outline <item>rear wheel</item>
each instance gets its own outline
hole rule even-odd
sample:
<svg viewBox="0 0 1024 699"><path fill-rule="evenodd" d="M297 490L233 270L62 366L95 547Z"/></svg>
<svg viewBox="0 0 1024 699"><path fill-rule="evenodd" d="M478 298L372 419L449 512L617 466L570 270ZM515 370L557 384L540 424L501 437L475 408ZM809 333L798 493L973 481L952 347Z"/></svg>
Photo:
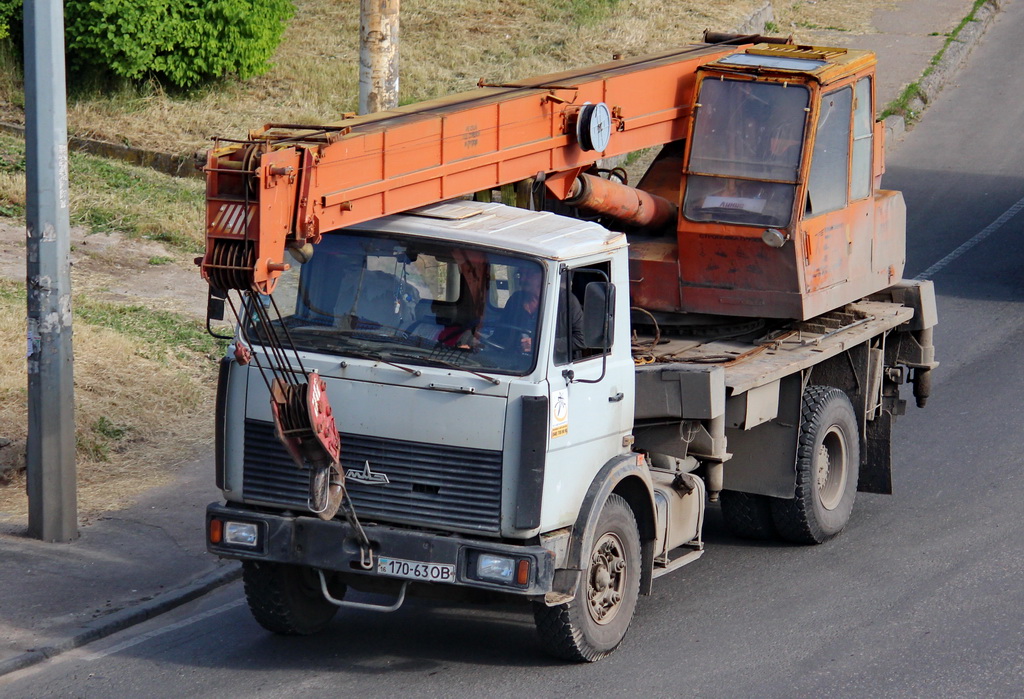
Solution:
<svg viewBox="0 0 1024 699"><path fill-rule="evenodd" d="M243 566L243 578L245 595L251 612L258 623L269 631L284 635L309 635L323 630L336 614L338 607L327 600L321 591L319 577L315 569L305 566L297 566L266 562L244 561ZM343 597L345 591L343 585L332 585L331 596Z"/></svg>
<svg viewBox="0 0 1024 699"><path fill-rule="evenodd" d="M608 498L598 520L584 571L577 586L575 598L570 602L552 607L541 604L535 605L535 621L542 645L547 652L559 658L580 662L591 662L601 659L615 650L624 638L632 618L639 595L640 569L640 542L638 529L632 510L623 498L614 494Z"/></svg>
<svg viewBox="0 0 1024 699"><path fill-rule="evenodd" d="M770 500L766 496L735 491L723 490L720 495L721 508L726 529L732 534L740 538L755 540L770 540L778 537L773 518Z"/></svg>
<svg viewBox="0 0 1024 699"><path fill-rule="evenodd" d="M771 499L773 520L779 532L785 539L798 543L821 543L834 537L845 527L851 515L857 490L860 458L857 419L849 399L841 389L824 386L810 386L804 392L797 458L796 493L793 499Z"/></svg>

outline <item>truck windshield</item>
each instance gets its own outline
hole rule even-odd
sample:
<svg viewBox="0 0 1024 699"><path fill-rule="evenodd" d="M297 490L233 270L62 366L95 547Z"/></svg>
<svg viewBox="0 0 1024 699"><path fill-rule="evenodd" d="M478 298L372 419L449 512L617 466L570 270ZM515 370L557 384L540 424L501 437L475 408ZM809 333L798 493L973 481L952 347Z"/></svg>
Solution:
<svg viewBox="0 0 1024 699"><path fill-rule="evenodd" d="M523 375L533 368L544 268L536 261L468 247L372 233L326 234L306 264L296 264L281 278L273 297L282 316L275 324L283 324L297 349L333 354L376 358L395 363L463 367L470 370ZM253 342L265 340L263 331L255 324L246 329Z"/></svg>
<svg viewBox="0 0 1024 699"><path fill-rule="evenodd" d="M684 204L684 216L691 220L783 227L790 224L801 157L810 91L802 85L705 78L702 82L695 119Z"/></svg>

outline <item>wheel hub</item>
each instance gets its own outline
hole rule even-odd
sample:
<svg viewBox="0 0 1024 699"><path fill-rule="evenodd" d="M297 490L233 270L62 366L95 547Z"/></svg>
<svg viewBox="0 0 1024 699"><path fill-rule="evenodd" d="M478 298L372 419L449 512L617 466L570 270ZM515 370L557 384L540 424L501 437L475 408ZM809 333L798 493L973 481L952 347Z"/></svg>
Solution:
<svg viewBox="0 0 1024 699"><path fill-rule="evenodd" d="M626 580L627 568L623 545L618 536L610 532L603 535L595 545L588 578L588 611L595 622L602 625L610 622L620 609Z"/></svg>
<svg viewBox="0 0 1024 699"><path fill-rule="evenodd" d="M839 428L833 427L825 435L815 457L815 481L822 506L827 510L833 510L839 506L846 488L846 481L848 474L848 454L845 436Z"/></svg>

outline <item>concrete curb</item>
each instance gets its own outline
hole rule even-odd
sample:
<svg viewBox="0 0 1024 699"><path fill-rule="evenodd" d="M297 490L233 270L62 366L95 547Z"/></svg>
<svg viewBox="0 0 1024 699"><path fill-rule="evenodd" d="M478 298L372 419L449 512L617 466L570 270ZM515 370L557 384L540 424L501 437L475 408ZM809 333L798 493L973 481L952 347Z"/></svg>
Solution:
<svg viewBox="0 0 1024 699"><path fill-rule="evenodd" d="M774 21L774 9L771 0L767 0L763 5L754 10L746 20L733 29L734 33L745 34L760 34L765 32L765 27L768 22Z"/></svg>
<svg viewBox="0 0 1024 699"><path fill-rule="evenodd" d="M968 22L955 38L946 48L940 60L919 81L919 98L915 98L909 106L918 115L934 100L945 86L951 82L970 54L999 12L1002 0L990 0L978 8L972 21ZM906 132L913 127L913 121L909 125L903 115L891 115L885 119L886 143L886 150L890 150Z"/></svg>
<svg viewBox="0 0 1024 699"><path fill-rule="evenodd" d="M1001 0L989 0L976 11L974 19L967 24L947 47L940 61L928 75L922 78L919 84L920 96L925 104L931 102L951 80L954 73L961 68L971 51L991 24L1001 8Z"/></svg>
<svg viewBox="0 0 1024 699"><path fill-rule="evenodd" d="M189 178L200 178L205 176L201 169L196 169L194 158L138 148L73 136L69 136L68 145L71 150L121 161L140 167L144 167L176 177ZM25 137L25 127L19 124L0 122L0 131L23 138Z"/></svg>
<svg viewBox="0 0 1024 699"><path fill-rule="evenodd" d="M78 633L51 645L27 651L17 656L0 661L0 676L24 669L66 652L103 638L181 606L241 577L241 565L229 564L208 573L180 588L168 592L143 603L117 611L87 625Z"/></svg>

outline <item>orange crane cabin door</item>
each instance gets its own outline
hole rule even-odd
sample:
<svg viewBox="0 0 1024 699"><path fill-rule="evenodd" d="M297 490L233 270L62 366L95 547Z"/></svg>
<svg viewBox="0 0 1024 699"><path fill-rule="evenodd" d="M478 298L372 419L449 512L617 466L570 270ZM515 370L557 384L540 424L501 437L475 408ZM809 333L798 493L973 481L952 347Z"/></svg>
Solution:
<svg viewBox="0 0 1024 699"><path fill-rule="evenodd" d="M886 195L875 193L875 143L872 75L860 75L823 90L817 109L810 165L805 188L798 242L802 244L805 294L803 317L811 317L868 294L887 284L892 260L885 243L890 226L889 216L876 217L876 208L888 206Z"/></svg>

